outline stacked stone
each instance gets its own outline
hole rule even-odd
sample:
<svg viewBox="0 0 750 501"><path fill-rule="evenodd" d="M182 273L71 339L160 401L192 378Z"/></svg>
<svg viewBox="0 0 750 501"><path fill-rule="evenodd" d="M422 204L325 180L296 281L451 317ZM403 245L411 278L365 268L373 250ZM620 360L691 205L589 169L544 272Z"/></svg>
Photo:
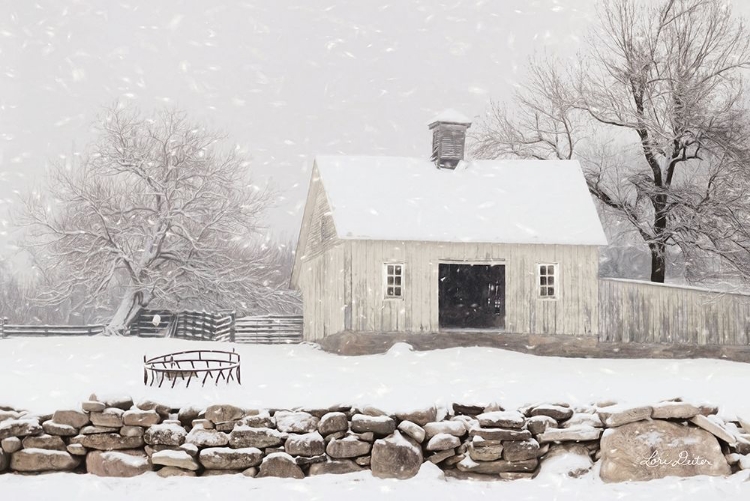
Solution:
<svg viewBox="0 0 750 501"><path fill-rule="evenodd" d="M373 407L280 410L270 409L246 409L231 405L174 409L152 402L134 403L129 397L102 401L93 396L77 409L61 410L46 416L0 407L0 469L28 473L52 471L83 471L102 476L130 477L152 470L162 477L237 474L253 477L303 478L307 476L356 472L369 469L377 477L406 479L415 475L426 461L436 465L447 474L461 478L504 479L533 478L554 456L574 454L581 459L566 473L575 476L588 472L596 459L602 462L601 474L604 481L643 480L662 476L704 474L725 475L740 469L750 469L750 422L718 418L716 408L669 400L652 406L625 407L608 403L573 408L566 404L539 404L508 412L498 405L480 406L454 404L451 409L426 408L419 411L389 415ZM683 453L689 458L676 469L638 462L655 462L654 452L665 455Z"/></svg>
<svg viewBox="0 0 750 501"><path fill-rule="evenodd" d="M12 471L31 473L54 471L73 471L79 469L102 475L133 476L150 470L151 466L144 452L144 433L147 428L160 422L169 410L152 402L144 402L135 406L130 398L119 398L101 402L93 394L89 401L84 402L79 409L58 410L53 415L39 415L10 411L0 415L0 445L4 455L11 456L8 465Z"/></svg>

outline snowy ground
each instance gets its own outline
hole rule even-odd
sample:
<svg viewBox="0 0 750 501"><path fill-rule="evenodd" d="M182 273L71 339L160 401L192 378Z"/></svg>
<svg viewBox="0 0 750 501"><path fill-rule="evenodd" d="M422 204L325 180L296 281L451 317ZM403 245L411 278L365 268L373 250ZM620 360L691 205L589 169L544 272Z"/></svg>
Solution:
<svg viewBox="0 0 750 501"><path fill-rule="evenodd" d="M434 501L465 499L478 500L508 500L529 501L544 500L567 501L712 501L741 500L750 498L750 484L747 471L728 478L695 477L690 479L669 478L640 483L604 484L592 473L580 479L541 475L533 480L483 482L462 480L442 480L430 469L412 479L404 481L376 479L368 472L340 475L324 475L301 480L266 478L248 478L238 475L216 477L176 478L162 479L152 472L131 479L96 478L86 475L58 473L33 477L17 475L0 475L0 490L5 500L46 501L53 498L49 493L58 492L54 499L65 501L101 500L112 501L131 501L135 499L205 500L259 499L266 501L355 500L362 501L387 499L391 501L405 500L415 501L424 499Z"/></svg>
<svg viewBox="0 0 750 501"><path fill-rule="evenodd" d="M355 357L343 357L322 352L309 345L235 346L242 357L242 387L236 384L175 389L144 387L142 366L143 355L151 356L188 349L232 349L230 344L157 339L77 337L73 338L13 338L0 341L0 403L37 412L45 412L76 405L94 392L101 396L126 394L136 399L149 398L168 404L234 403L249 408L309 406L318 408L336 404L373 405L387 411L409 410L434 404L497 402L509 409L540 401L563 401L575 405L611 399L626 403L653 403L662 399L680 397L697 403L706 402L719 405L723 416L732 417L738 414L750 418L750 399L743 390L750 379L750 364L713 360L635 360L573 359L540 357L490 348L457 348L427 352L409 351L405 344L397 345L386 354Z"/></svg>
<svg viewBox="0 0 750 501"><path fill-rule="evenodd" d="M607 399L633 403L652 403L661 399L679 397L692 401L718 404L724 416L750 416L750 400L743 389L750 378L750 365L716 360L612 360L545 358L488 348L459 348L429 352L410 352L405 345L397 345L387 354L348 358L328 354L308 346L236 346L242 357L243 385L222 385L170 390L143 387L142 358L172 351L200 348L226 349L231 345L182 341L99 337L91 338L6 339L0 341L0 403L42 412L76 405L93 391L102 396L120 394L152 399L173 405L224 402L250 407L326 406L340 403L377 406L387 411L414 409L434 403L447 406L452 402L483 403L494 401L511 408L538 401L564 401L574 404L586 404ZM355 499L455 499L468 496L474 499L560 500L699 500L750 499L748 471L726 479L700 477L689 479L671 478L644 483L604 485L594 471L581 479L564 478L544 471L534 481L494 482L442 480L432 471L426 471L413 480L399 482L374 479L369 472L339 476L330 475L299 480L249 479L242 476L162 479L151 473L132 479L103 479L71 474L53 474L37 476L0 475L2 499L48 500L51 492L65 493L59 500L100 499L105 495L108 501L137 499L160 494L178 499L228 499L254 496L266 500Z"/></svg>

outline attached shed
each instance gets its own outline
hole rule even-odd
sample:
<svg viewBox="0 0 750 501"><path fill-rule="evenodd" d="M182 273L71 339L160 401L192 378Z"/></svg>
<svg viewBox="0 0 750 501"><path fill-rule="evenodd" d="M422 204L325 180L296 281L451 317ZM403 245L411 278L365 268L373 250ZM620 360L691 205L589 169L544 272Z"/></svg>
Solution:
<svg viewBox="0 0 750 501"><path fill-rule="evenodd" d="M500 330L519 333L591 335L598 334L598 248L607 242L578 161L464 161L465 132L470 122L452 111L432 120L433 150L431 159L391 157L325 156L315 158L291 283L302 292L304 307L304 339L313 340L344 331L367 332L438 332L452 330Z"/></svg>

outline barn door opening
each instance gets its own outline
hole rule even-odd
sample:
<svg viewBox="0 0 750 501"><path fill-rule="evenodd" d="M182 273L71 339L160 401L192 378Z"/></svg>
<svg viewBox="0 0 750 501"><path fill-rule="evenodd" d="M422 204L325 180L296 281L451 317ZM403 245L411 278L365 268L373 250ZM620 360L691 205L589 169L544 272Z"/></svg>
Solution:
<svg viewBox="0 0 750 501"><path fill-rule="evenodd" d="M439 266L439 325L441 329L445 328L497 329L505 329L505 265L460 264L442 263Z"/></svg>

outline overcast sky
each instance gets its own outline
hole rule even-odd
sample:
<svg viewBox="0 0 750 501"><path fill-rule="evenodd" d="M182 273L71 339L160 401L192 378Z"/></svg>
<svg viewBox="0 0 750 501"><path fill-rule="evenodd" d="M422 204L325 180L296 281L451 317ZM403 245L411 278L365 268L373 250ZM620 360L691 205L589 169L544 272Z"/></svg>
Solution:
<svg viewBox="0 0 750 501"><path fill-rule="evenodd" d="M258 181L270 179L284 197L267 218L275 234L296 238L314 155L326 153L429 156L430 140L426 122L443 108L453 107L472 117L484 113L490 99L505 100L531 54L547 51L574 54L595 17L595 0L355 0L130 0L0 0L0 198L5 206L14 200L14 192L30 188L49 162L83 149L92 138L89 129L101 107L121 99L146 110L173 104L226 133L251 156ZM750 14L750 0L734 1L737 13Z"/></svg>

